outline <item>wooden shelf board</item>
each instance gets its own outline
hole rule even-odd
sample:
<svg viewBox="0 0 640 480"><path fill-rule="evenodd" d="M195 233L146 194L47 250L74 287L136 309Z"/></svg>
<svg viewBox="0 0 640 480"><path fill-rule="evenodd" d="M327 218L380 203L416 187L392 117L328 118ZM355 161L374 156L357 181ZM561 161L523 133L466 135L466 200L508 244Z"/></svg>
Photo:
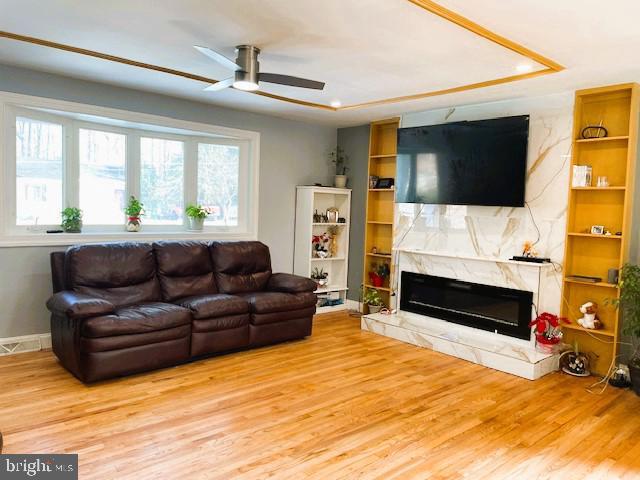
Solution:
<svg viewBox="0 0 640 480"><path fill-rule="evenodd" d="M615 337L615 333L613 331L605 329L596 330L594 329L586 329L576 324L563 324L562 326L563 330L565 328L569 330L582 332L586 334L600 335L605 336L611 337Z"/></svg>
<svg viewBox="0 0 640 480"><path fill-rule="evenodd" d="M576 139L575 142L578 143L589 143L604 142L609 141L628 140L630 136L626 135L622 135L624 136L614 136L598 138L584 139Z"/></svg>
<svg viewBox="0 0 640 480"><path fill-rule="evenodd" d="M395 153L392 153L388 154L384 154L370 155L371 160L372 159L385 158L392 158L397 156L397 154Z"/></svg>
<svg viewBox="0 0 640 480"><path fill-rule="evenodd" d="M312 223L313 226L345 226L348 224L346 223Z"/></svg>
<svg viewBox="0 0 640 480"><path fill-rule="evenodd" d="M385 258L391 259L393 255L389 254L382 254L366 253L365 255L374 257Z"/></svg>
<svg viewBox="0 0 640 480"><path fill-rule="evenodd" d="M571 187L572 190L581 191L594 191L598 190L605 191L609 191L624 190L627 188L624 186L613 186L603 187L591 186L589 187Z"/></svg>
<svg viewBox="0 0 640 480"><path fill-rule="evenodd" d="M367 220L367 223L371 224L384 225L393 225L393 222L385 221L381 221Z"/></svg>
<svg viewBox="0 0 640 480"><path fill-rule="evenodd" d="M345 257L329 257L327 258L312 258L309 260L314 261L344 261L345 259Z"/></svg>
<svg viewBox="0 0 640 480"><path fill-rule="evenodd" d="M369 189L369 192L393 192L396 190L393 188L375 188L373 189Z"/></svg>
<svg viewBox="0 0 640 480"><path fill-rule="evenodd" d="M567 278L563 279L567 283L577 284L589 286L602 287L616 289L618 288L617 284L612 284L605 282L592 282L575 280Z"/></svg>
<svg viewBox="0 0 640 480"><path fill-rule="evenodd" d="M623 236L619 235L602 235L587 233L578 233L571 232L567 233L568 236L579 237L595 238L600 239L617 240L621 240Z"/></svg>
<svg viewBox="0 0 640 480"><path fill-rule="evenodd" d="M330 285L316 290L315 289L314 293L319 294L325 293L336 292L347 291L348 289L347 287L339 286L332 286Z"/></svg>
<svg viewBox="0 0 640 480"><path fill-rule="evenodd" d="M371 285L367 284L363 285L367 288L375 289L376 290L380 290L388 292L392 291L391 290L391 289L387 287L378 287Z"/></svg>

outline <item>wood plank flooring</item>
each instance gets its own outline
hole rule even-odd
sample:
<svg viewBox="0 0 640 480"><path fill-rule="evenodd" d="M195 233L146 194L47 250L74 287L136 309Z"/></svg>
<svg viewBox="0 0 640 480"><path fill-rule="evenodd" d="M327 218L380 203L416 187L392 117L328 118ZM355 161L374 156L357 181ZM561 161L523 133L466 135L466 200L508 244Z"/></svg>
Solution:
<svg viewBox="0 0 640 480"><path fill-rule="evenodd" d="M359 320L342 312L317 316L313 336L305 340L210 359L151 373L85 386L60 367L50 351L0 357L0 427L5 437L5 453L80 453L80 478L121 479L232 479L237 478L402 479L585 479L640 478L640 398L629 392L609 388L600 396L584 391L593 380L554 374L532 382L359 330Z"/></svg>

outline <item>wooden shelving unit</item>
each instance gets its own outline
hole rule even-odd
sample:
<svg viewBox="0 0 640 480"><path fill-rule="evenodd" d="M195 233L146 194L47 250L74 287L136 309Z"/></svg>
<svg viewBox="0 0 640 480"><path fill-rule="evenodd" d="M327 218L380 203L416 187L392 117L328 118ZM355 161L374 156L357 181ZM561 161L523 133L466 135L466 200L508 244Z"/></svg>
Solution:
<svg viewBox="0 0 640 480"><path fill-rule="evenodd" d="M367 190L365 240L364 251L363 280L365 287L377 289L386 305L390 305L391 283L391 278L387 277L382 287L370 286L369 273L372 263L386 263L393 273L392 257L395 189L384 189L374 188ZM370 137L368 167L368 177L373 175L382 178L396 178L397 131L399 126L399 117L386 120L373 122L370 127ZM377 248L377 254L372 253L373 246Z"/></svg>
<svg viewBox="0 0 640 480"><path fill-rule="evenodd" d="M574 114L572 165L591 165L594 185L598 176L607 176L612 187L569 187L569 194L564 264L563 300L560 314L569 319L572 324L565 327L565 342L569 344L577 343L580 350L591 354L591 372L600 375L605 375L619 353L620 313L605 301L619 296L618 286L606 283L608 268L621 268L629 259L631 245L636 243L637 236L632 229L633 204L636 179L636 165L638 134L638 84L619 85L576 91ZM586 330L576 323L582 315L578 308L589 300L599 304L598 315L604 327L600 330ZM584 126L597 124L601 121L608 131L608 137L588 140L579 137ZM621 236L592 235L589 230L592 225L602 225L613 233L622 232ZM595 284L567 278L572 275L584 275L600 277L604 280Z"/></svg>

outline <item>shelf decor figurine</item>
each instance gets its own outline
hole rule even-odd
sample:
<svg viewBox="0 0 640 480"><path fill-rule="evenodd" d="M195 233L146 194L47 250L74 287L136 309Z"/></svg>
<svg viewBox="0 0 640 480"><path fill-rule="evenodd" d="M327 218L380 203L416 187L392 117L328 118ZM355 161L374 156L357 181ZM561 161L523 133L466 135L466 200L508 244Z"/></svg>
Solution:
<svg viewBox="0 0 640 480"><path fill-rule="evenodd" d="M339 229L337 225L333 225L328 227L327 231L330 238L329 245L329 252L331 257L336 257L338 254L338 241Z"/></svg>
<svg viewBox="0 0 640 480"><path fill-rule="evenodd" d="M562 371L570 375L584 377L591 375L589 368L589 359L588 355L579 351L577 342L574 343L574 348L566 351L561 354L559 362Z"/></svg>
<svg viewBox="0 0 640 480"><path fill-rule="evenodd" d="M315 281L317 284L319 288L325 287L328 283L328 272L325 272L323 268L318 269L318 267L315 267L311 273L311 279Z"/></svg>
<svg viewBox="0 0 640 480"><path fill-rule="evenodd" d="M589 139L604 138L608 136L608 131L603 125L602 119L598 125L588 125L582 129L581 133L582 139Z"/></svg>
<svg viewBox="0 0 640 480"><path fill-rule="evenodd" d="M580 306L580 311L584 316L576 321L581 326L586 329L598 329L602 328L602 324L597 316L598 304L594 302L587 302Z"/></svg>

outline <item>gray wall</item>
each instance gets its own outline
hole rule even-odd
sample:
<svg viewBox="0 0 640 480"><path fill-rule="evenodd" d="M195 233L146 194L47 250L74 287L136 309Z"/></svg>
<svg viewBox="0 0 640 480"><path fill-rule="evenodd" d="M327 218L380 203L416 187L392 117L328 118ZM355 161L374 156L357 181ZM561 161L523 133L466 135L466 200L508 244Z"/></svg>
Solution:
<svg viewBox="0 0 640 480"><path fill-rule="evenodd" d="M259 216L258 237L271 248L274 270L291 272L293 267L294 219L295 211L295 185L317 182L328 183L331 175L326 155L336 144L336 128L229 109L172 97L75 79L9 66L0 65L0 91L32 95L163 116L184 120L261 132ZM0 249L0 338L49 332L48 315L44 304L50 293L48 253L57 248L23 247Z"/></svg>
<svg viewBox="0 0 640 480"><path fill-rule="evenodd" d="M369 136L370 129L369 125L338 129L338 146L342 148L349 157L348 165L349 169L349 185L352 190L351 220L348 283L348 299L359 300L360 286L362 282L363 266L364 244L367 185Z"/></svg>

